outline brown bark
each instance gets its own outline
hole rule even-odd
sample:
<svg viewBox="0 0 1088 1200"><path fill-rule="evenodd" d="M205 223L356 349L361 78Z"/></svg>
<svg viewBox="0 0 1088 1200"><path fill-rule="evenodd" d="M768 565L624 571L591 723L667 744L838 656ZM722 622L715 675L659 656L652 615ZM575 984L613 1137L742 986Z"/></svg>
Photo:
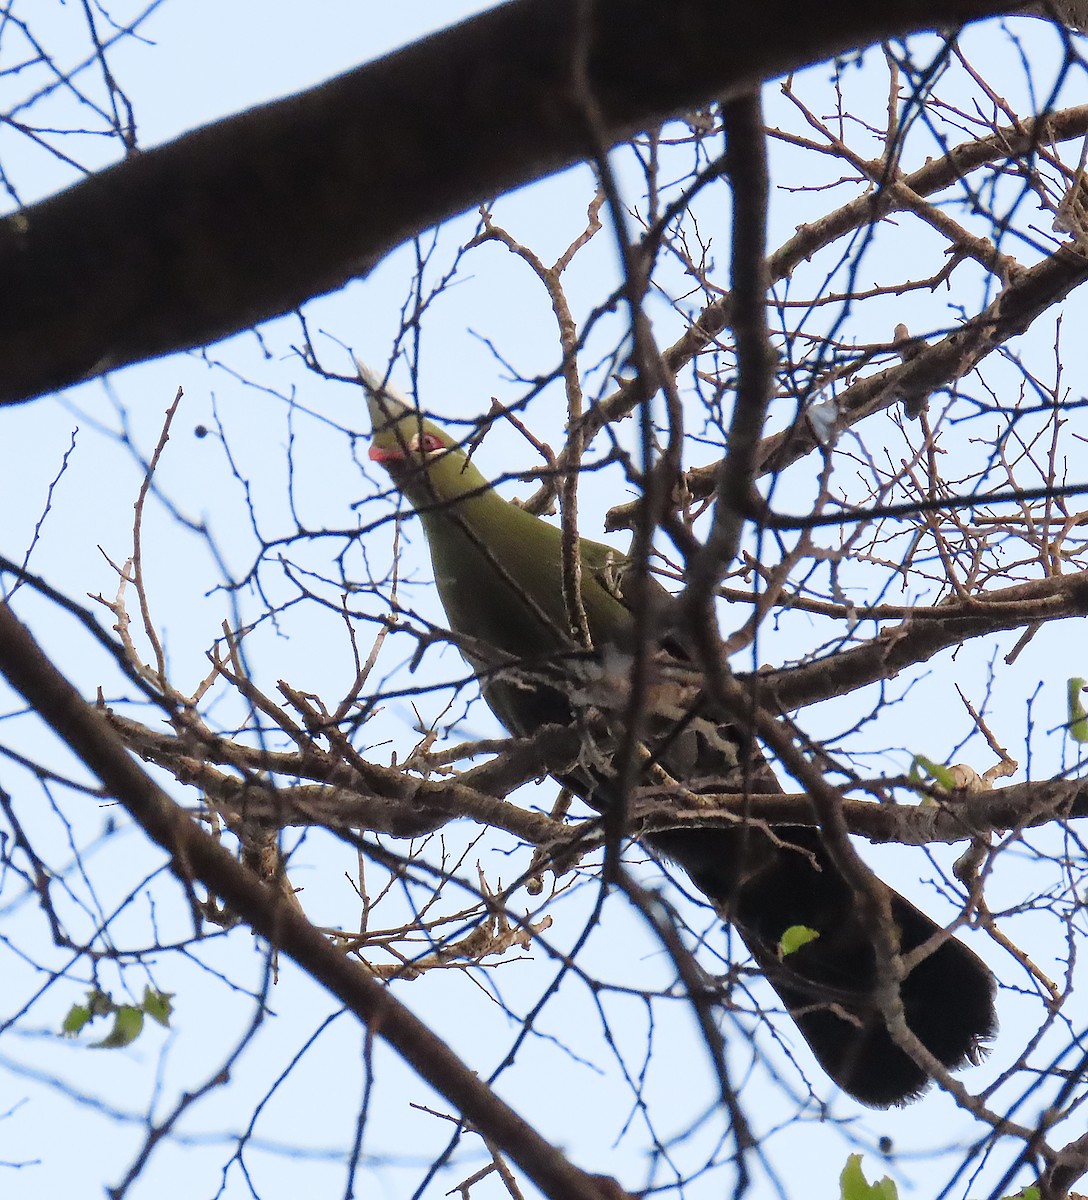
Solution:
<svg viewBox="0 0 1088 1200"><path fill-rule="evenodd" d="M495 1139L545 1195L558 1200L601 1200L599 1180L581 1171L506 1104L452 1050L362 967L331 944L286 897L266 885L182 811L129 755L101 712L89 706L51 663L7 604L0 605L0 672L99 779L152 840L169 854L173 873L188 890L199 881L249 925L339 999L487 1137Z"/></svg>
<svg viewBox="0 0 1088 1200"><path fill-rule="evenodd" d="M528 182L591 155L602 137L612 143L706 99L736 96L765 79L881 39L935 26L947 27L1008 8L991 0L901 0L893 7L847 0L815 7L777 0L759 5L724 0L516 0L301 94L221 121L129 159L0 223L0 277L4 282L0 324L0 403L23 400L123 365L214 341L287 311L366 272L400 241L484 198Z"/></svg>

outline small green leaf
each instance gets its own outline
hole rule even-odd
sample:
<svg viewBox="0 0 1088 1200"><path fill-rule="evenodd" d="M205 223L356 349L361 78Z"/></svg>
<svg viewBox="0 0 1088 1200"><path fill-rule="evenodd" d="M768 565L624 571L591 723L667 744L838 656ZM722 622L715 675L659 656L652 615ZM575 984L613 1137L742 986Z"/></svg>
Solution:
<svg viewBox="0 0 1088 1200"><path fill-rule="evenodd" d="M1013 1196L1006 1200L1040 1200L1040 1188L1034 1185L1029 1185Z"/></svg>
<svg viewBox="0 0 1088 1200"><path fill-rule="evenodd" d="M924 781L927 776L945 790L950 791L956 790L958 785L955 776L950 768L935 762L922 755L917 755L913 758L910 774L911 778Z"/></svg>
<svg viewBox="0 0 1088 1200"><path fill-rule="evenodd" d="M160 992L148 987L145 990L142 1006L143 1012L162 1026L168 1028L173 1010L172 1002L173 994Z"/></svg>
<svg viewBox="0 0 1088 1200"><path fill-rule="evenodd" d="M1082 744L1088 741L1088 713L1081 697L1085 689L1085 678L1075 677L1069 679L1067 683L1068 711L1068 727L1070 735L1075 741Z"/></svg>
<svg viewBox="0 0 1088 1200"><path fill-rule="evenodd" d="M110 995L98 989L93 989L87 992L85 1004L72 1005L62 1024L61 1031L64 1036L77 1036L90 1021L97 1017L111 1013L115 1007Z"/></svg>
<svg viewBox="0 0 1088 1200"><path fill-rule="evenodd" d="M140 1008L129 1005L117 1007L113 1029L102 1041L92 1044L97 1048L119 1048L129 1045L136 1040L142 1030L144 1022L144 1013Z"/></svg>
<svg viewBox="0 0 1088 1200"><path fill-rule="evenodd" d="M897 1200L897 1189L895 1184L890 1178L886 1177L871 1185L867 1182L861 1167L861 1154L854 1154L849 1156L840 1176L840 1188L841 1200Z"/></svg>
<svg viewBox="0 0 1088 1200"><path fill-rule="evenodd" d="M62 1033L67 1036L77 1036L95 1018L113 1016L113 1026L105 1038L90 1045L96 1048L117 1048L129 1045L141 1034L146 1016L168 1028L173 1009L171 995L146 986L142 1001L137 1005L117 1005L109 994L96 989L87 993L86 1003L72 1006L62 1023Z"/></svg>
<svg viewBox="0 0 1088 1200"><path fill-rule="evenodd" d="M72 1037L78 1035L92 1018L92 1013L89 1005L73 1005L64 1019L61 1029L62 1035Z"/></svg>
<svg viewBox="0 0 1088 1200"><path fill-rule="evenodd" d="M795 925L786 929L780 937L778 945L778 953L780 958L784 958L798 950L803 946L819 938L819 931L803 925Z"/></svg>

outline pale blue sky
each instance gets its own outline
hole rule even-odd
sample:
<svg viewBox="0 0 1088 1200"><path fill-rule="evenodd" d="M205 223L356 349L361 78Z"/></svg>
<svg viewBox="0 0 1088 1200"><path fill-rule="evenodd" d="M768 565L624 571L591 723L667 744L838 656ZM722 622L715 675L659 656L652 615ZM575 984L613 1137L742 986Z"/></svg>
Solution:
<svg viewBox="0 0 1088 1200"><path fill-rule="evenodd" d="M174 356L5 412L0 449L0 553L21 561L74 432L75 447L29 565L74 598L117 589L111 566L130 552L133 501L165 411L180 385L186 394L156 483L190 528L156 499L145 517L146 568L154 614L181 686L194 687L230 607L215 554L237 578L256 552L243 493L216 436L198 439L192 431L219 418L268 538L290 533L289 481L306 527L353 528L355 502L386 485L330 422L366 433L358 390L314 377L291 353L300 326L287 318L200 354ZM180 1092L199 1087L241 1035L254 1006L211 971L258 986L263 962L250 937L237 929L189 960L162 953L149 966L155 985L176 995L173 1031L152 1030L128 1051L93 1051L55 1037L65 1011L88 987L85 965L51 987L23 1023L0 1038L0 1161L41 1163L0 1173L3 1196L94 1195L123 1178L144 1131L52 1086L51 1075L127 1114L164 1116ZM322 1L304 14L296 3L176 1L164 4L109 62L136 111L141 144L150 147L196 125L313 84L487 5ZM886 1168L870 1153L868 1171L893 1170L906 1194L933 1196L954 1171L973 1129L941 1094L895 1114L870 1114L842 1098L811 1066L789 1021L774 1026L848 1127L821 1121L814 1107L800 1121L751 1062L744 1036L726 1016L732 1063L773 1175L754 1162L753 1196L832 1194L852 1136L869 1149L888 1134L898 1154ZM583 1167L644 1187L649 1139L638 1115L623 1129L633 1098L602 1038L592 995L569 979L498 1090ZM426 318L421 381L423 405L444 416L470 418L522 394L482 340L487 338L527 377L552 371L558 360L552 320L539 288L502 249L475 249L457 281ZM170 1199L252 1195L229 1144L299 1049L336 1006L285 963L254 1046L181 1126L194 1143L159 1146L131 1196ZM263 1110L245 1163L263 1200L340 1194L362 1090L363 1039L353 1021L341 1015L317 1040ZM446 1108L379 1044L357 1195L407 1197L449 1132L445 1122L410 1105ZM660 1136L673 1139L687 1167L725 1135L704 1050L682 1004L656 1003L646 1091ZM376 366L387 360L415 263L409 246L391 256L367 279L306 307L316 347L330 370L350 371L346 345ZM343 623L312 605L259 632L249 654L256 681L271 694L279 681L335 699L354 671ZM886 712L873 742L942 759L967 729L952 683L984 693L990 648L973 647L912 684L907 702ZM500 1061L517 1027L467 974L435 972L397 992L484 1075ZM1069 626L1050 631L999 677L994 719L1017 755L1027 701L1044 684L1035 720L1046 731L1061 725L1064 677L1085 669ZM552 256L579 231L591 190L584 167L500 201L496 214L522 240ZM628 989L664 986L670 976L661 954L623 900L612 897L590 945L596 974ZM295 858L302 903L317 922L338 927L357 919L351 851L312 833ZM28 775L0 759L0 782L61 864L67 839L84 846L112 815L92 802L62 798L70 831ZM88 695L120 687L109 661L73 623L24 591L17 609ZM43 926L26 899L9 908L1 891L4 1021L46 981L19 954L40 952ZM74 181L75 173L0 125L0 162L28 203ZM96 889L107 911L161 863L129 832L95 853ZM10 3L67 68L87 52L83 20L75 3ZM950 323L953 298L938 292L878 305L849 336L880 340L903 318L915 332ZM140 890L118 927L138 942L154 924L161 940L185 936L189 919L168 880ZM491 883L517 875L528 860L495 835L469 847L474 831L463 822L446 831L471 882L479 859ZM569 291L580 319L606 294L616 274L612 241L602 235L573 271ZM881 848L865 854L924 907L939 912L931 871L915 851ZM647 1007L635 996L609 996L610 1016L629 1070L647 1056ZM538 961L499 967L491 984L515 1013L529 1010L552 973ZM405 601L440 622L418 529L407 526ZM555 946L573 944L597 894L591 873L551 911ZM404 701L391 704L366 732L380 761L411 748L410 713ZM1016 53L996 25L970 35L1012 93L1020 88ZM533 464L524 443L508 433L487 439L478 461L491 475ZM583 531L596 536L604 511L625 497L616 473L583 488ZM809 624L801 619L760 640L756 661L787 661L808 646ZM73 770L26 719L0 721L0 740ZM872 250L875 275L883 255L928 254L927 240L904 218ZM779 191L772 202L772 246L804 219L811 197ZM558 445L565 414L554 387L531 407L534 428ZM1066 306L1065 368L1083 368L1083 299ZM73 134L65 151L87 167L113 160L115 143ZM425 1193L439 1197L480 1164L479 1144L466 1138L457 1164ZM464 664L448 649L403 684L462 677ZM684 1190L692 1200L724 1195L733 1177L720 1166ZM815 736L849 724L853 711L832 704L804 719ZM0 41L0 104L24 86L21 72L4 79L17 43ZM473 225L470 215L442 232L435 276ZM658 299L649 308L663 344L679 332L680 320ZM797 154L775 148L775 183L792 185ZM331 572L327 542L296 550L309 568ZM1013 1054L1023 1043L1015 997L1002 1011ZM391 534L383 527L366 541L373 563L389 561ZM477 702L467 730L492 733L495 723ZM993 896L1020 897L1014 872L995 880ZM400 666L411 648L392 639L382 669ZM1048 964L1062 955L1049 927L1039 933ZM1021 35L1052 46L1045 28L1019 22ZM787 119L772 85L766 92L771 120ZM1053 771L1062 749L1058 733L1043 744ZM504 1194L492 1179L472 1190L476 1200ZM259 612L258 597L241 594L243 616ZM798 83L814 96L826 68ZM801 488L782 500L793 511L805 501ZM297 1149L293 1156L260 1148L275 1141ZM713 197L705 217L725 228ZM857 79L859 97L883 82ZM1054 321L1041 322L1040 337L1053 341ZM106 963L103 986L122 987ZM124 409L132 448L119 437ZM52 107L32 110L43 125ZM4 692L0 714L16 707Z"/></svg>

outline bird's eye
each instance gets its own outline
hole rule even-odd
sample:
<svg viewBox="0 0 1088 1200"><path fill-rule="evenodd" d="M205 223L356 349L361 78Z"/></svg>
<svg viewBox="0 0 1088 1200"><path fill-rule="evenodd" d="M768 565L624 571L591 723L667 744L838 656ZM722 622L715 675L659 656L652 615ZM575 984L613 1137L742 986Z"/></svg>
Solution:
<svg viewBox="0 0 1088 1200"><path fill-rule="evenodd" d="M430 433L424 432L413 435L409 445L410 450L421 453L426 456L445 449L444 445L438 436Z"/></svg>

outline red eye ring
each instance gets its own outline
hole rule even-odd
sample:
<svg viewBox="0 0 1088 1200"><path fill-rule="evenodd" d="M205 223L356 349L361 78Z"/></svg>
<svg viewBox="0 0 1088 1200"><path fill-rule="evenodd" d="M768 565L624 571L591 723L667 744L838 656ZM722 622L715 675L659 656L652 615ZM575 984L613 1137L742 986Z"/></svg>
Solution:
<svg viewBox="0 0 1088 1200"><path fill-rule="evenodd" d="M373 461L386 464L404 463L409 455L418 455L425 458L444 451L448 448L441 438L435 434L427 432L413 434L408 440L406 445L402 442L395 445L385 446L371 446L369 450L369 458Z"/></svg>

